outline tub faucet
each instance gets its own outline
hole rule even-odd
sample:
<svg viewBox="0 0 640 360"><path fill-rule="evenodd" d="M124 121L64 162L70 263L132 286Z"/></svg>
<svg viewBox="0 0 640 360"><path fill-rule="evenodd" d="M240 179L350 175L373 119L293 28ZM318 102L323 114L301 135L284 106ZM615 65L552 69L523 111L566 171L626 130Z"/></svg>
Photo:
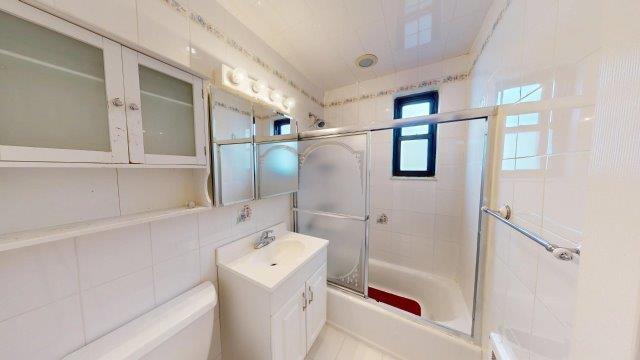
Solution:
<svg viewBox="0 0 640 360"><path fill-rule="evenodd" d="M254 242L254 249L259 249L272 243L276 238L273 230L265 230L267 231L263 231L259 239Z"/></svg>

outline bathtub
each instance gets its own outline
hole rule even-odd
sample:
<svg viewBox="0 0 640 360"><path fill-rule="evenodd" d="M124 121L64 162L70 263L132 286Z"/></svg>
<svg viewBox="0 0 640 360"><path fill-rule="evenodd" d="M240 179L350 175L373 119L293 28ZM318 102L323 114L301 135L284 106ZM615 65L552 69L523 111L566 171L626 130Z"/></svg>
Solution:
<svg viewBox="0 0 640 360"><path fill-rule="evenodd" d="M467 307L458 284L454 281L440 276L408 268L371 258L369 262L369 286L414 300L420 304L422 311L422 318L461 332L469 334L471 329L471 312ZM416 315L406 314L410 316Z"/></svg>
<svg viewBox="0 0 640 360"><path fill-rule="evenodd" d="M327 322L335 327L368 344L400 359L411 360L481 360L482 353L481 348L470 340L444 331L439 327L412 319L413 315L400 310L395 311L390 307L377 303L371 299L365 300L360 296L329 285L327 292Z"/></svg>

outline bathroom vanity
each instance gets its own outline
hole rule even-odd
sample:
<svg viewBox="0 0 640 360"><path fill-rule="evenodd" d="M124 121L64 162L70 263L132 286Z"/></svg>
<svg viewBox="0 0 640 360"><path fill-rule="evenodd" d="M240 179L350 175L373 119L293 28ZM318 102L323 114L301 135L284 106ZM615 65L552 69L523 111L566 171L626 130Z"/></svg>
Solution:
<svg viewBox="0 0 640 360"><path fill-rule="evenodd" d="M239 360L246 359L303 359L320 332L326 320L326 306L327 240L287 231L283 223L271 228L276 239L258 249L253 248L263 236L271 235L262 231L219 248L216 255L218 268L220 300L220 310L222 347L226 357Z"/></svg>

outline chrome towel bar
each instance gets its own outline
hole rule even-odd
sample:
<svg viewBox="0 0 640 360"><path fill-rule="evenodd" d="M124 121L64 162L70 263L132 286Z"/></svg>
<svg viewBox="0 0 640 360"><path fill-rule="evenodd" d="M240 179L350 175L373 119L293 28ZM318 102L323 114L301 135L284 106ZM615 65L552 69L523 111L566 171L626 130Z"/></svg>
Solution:
<svg viewBox="0 0 640 360"><path fill-rule="evenodd" d="M573 259L575 255L580 255L580 248L565 248L549 242L537 234L509 221L511 214L511 209L508 205L504 205L500 210L492 210L485 206L482 207L482 211L492 216L501 222L532 240L543 247L555 257L558 259L565 261L569 261Z"/></svg>

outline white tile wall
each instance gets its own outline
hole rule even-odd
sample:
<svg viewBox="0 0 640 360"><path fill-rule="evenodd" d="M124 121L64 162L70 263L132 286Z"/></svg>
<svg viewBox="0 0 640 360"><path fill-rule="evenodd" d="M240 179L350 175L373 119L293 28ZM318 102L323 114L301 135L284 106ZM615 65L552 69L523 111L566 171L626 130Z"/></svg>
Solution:
<svg viewBox="0 0 640 360"><path fill-rule="evenodd" d="M370 256L376 259L425 272L433 272L454 280L458 279L459 258L463 200L465 196L464 182L466 166L467 123L439 125L438 134L437 170L435 179L399 179L391 177L392 130L379 131L372 134L371 204L372 228L370 239L371 248ZM382 214L386 214L389 219L388 224L378 224L375 220ZM448 149L446 144L456 144Z"/></svg>
<svg viewBox="0 0 640 360"><path fill-rule="evenodd" d="M0 285L3 295L0 299L0 359L54 359L59 358L167 301L203 281L211 281L216 285L215 249L220 245L279 222L290 224L290 196L282 196L250 203L254 216L245 224L235 224L240 205L215 209L196 215L189 215L56 242L0 253ZM220 356L219 323L216 319L210 359L216 359Z"/></svg>
<svg viewBox="0 0 640 360"><path fill-rule="evenodd" d="M384 76L329 90L325 92L324 101L326 103L347 98L358 97L364 94L375 94L382 90L393 89L418 83L424 81L438 79L444 76L457 74L466 72L470 65L470 57L465 55L421 67L397 72ZM366 125L376 122L393 119L393 100L395 96L407 94L401 92L395 95L386 95L335 106L325 108L325 118L328 127L335 127L355 125ZM468 96L469 85L468 81L458 81L441 84L436 87L428 88L426 87L414 92L422 92L432 90L439 90L439 112L448 112L467 108L469 103Z"/></svg>
<svg viewBox="0 0 640 360"><path fill-rule="evenodd" d="M585 232L586 182L589 172L589 164L600 47L599 34L600 21L596 10L598 1L552 0L537 1L512 0L470 75L471 90L470 103L473 107L507 103L540 102L535 113L516 104L498 126L497 161L503 160L494 179L493 205L510 204L515 212L513 220L561 245L575 247L583 241ZM568 359L579 261L560 262L527 239L499 224L493 224L489 239L489 268L485 290L484 327L484 346L487 350L487 337L492 331L503 334L519 359ZM475 57L491 30L496 17L508 1L495 0L470 55ZM558 107L551 102L541 102L550 99L566 99L573 96L580 96L576 106Z"/></svg>

